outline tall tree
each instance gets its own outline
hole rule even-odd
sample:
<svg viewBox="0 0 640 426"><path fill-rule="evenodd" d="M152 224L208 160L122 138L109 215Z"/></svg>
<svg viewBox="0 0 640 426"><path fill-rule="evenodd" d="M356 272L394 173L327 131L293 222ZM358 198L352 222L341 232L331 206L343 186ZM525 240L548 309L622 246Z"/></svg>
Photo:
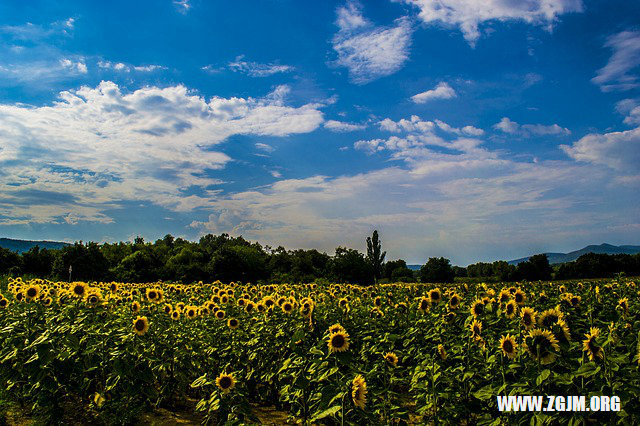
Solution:
<svg viewBox="0 0 640 426"><path fill-rule="evenodd" d="M367 260L370 265L374 275L374 283L382 276L382 269L386 253L381 251L381 243L379 239L378 231L374 229L372 237L367 237L366 241L367 245Z"/></svg>

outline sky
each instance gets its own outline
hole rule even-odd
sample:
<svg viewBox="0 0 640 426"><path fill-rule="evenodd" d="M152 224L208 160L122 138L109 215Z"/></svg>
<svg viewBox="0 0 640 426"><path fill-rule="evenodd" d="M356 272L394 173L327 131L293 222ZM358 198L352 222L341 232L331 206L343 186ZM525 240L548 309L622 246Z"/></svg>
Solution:
<svg viewBox="0 0 640 426"><path fill-rule="evenodd" d="M540 252L568 252L592 243L640 244L640 2L571 0L393 0L304 2L289 0L214 2L199 0L108 1L6 1L0 2L0 235L8 238L111 242L142 237L151 241L169 234L195 241L206 233L239 235L275 247L316 248L331 254L338 245L365 250L365 237L377 228L388 259L403 258L409 263L424 263L428 257L443 256L458 264L517 258Z"/></svg>

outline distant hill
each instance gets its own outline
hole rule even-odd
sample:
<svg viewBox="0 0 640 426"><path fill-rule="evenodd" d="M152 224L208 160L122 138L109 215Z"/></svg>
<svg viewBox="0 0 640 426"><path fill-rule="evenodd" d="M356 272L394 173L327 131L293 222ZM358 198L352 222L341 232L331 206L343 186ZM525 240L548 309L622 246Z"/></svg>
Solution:
<svg viewBox="0 0 640 426"><path fill-rule="evenodd" d="M38 246L42 249L59 249L70 244L64 242L44 241L37 241L21 240L5 238L0 238L0 247L19 253L25 252L29 250L33 247Z"/></svg>
<svg viewBox="0 0 640 426"><path fill-rule="evenodd" d="M550 264L564 263L574 261L584 254L590 253L603 254L607 254L611 255L616 254L635 254L640 253L640 246L626 245L618 246L604 243L599 245L590 245L581 249L567 253L544 253L547 255ZM509 264L516 265L521 262L527 261L530 257L525 257L518 259L508 261Z"/></svg>

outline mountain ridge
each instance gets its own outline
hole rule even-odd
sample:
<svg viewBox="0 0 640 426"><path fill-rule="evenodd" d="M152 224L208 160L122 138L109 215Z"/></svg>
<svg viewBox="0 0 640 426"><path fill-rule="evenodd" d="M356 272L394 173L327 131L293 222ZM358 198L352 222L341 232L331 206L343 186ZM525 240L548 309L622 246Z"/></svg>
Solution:
<svg viewBox="0 0 640 426"><path fill-rule="evenodd" d="M59 249L71 244L63 242L40 240L42 241L25 240L6 238L0 238L0 247L19 253L22 253L28 251L33 247L38 246L42 249Z"/></svg>

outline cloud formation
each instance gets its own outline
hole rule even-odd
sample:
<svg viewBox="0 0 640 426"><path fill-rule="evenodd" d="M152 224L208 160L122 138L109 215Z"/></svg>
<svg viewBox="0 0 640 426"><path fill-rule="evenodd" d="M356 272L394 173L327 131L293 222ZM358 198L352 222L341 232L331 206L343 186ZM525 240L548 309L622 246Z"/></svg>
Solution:
<svg viewBox="0 0 640 426"><path fill-rule="evenodd" d="M324 127L334 132L349 132L353 131L362 130L368 126L366 124L362 124L343 122L335 120L328 120L324 122Z"/></svg>
<svg viewBox="0 0 640 426"><path fill-rule="evenodd" d="M535 124L526 124L522 125L516 122L511 120L507 117L503 117L500 122L496 123L493 128L507 134L524 137L541 136L550 135L563 136L570 135L571 131L556 124L549 125Z"/></svg>
<svg viewBox="0 0 640 426"><path fill-rule="evenodd" d="M572 12L581 12L583 8L581 0L540 0L518 1L490 0L404 0L405 3L413 5L420 9L419 16L426 24L437 23L447 26L458 27L467 41L473 46L480 37L480 24L492 21L508 21L512 20L523 21L530 24L543 26L549 30L560 15Z"/></svg>
<svg viewBox="0 0 640 426"><path fill-rule="evenodd" d="M244 55L240 55L228 64L228 68L233 71L243 73L253 77L267 77L279 73L283 73L293 71L294 67L287 65L283 65L271 63L267 63L263 64L244 60Z"/></svg>
<svg viewBox="0 0 640 426"><path fill-rule="evenodd" d="M393 27L376 27L363 16L361 4L350 0L345 6L338 8L336 25L340 28L332 40L333 48L338 56L334 64L348 68L350 79L357 84L365 84L382 77L390 75L398 71L408 59L412 30L409 20L405 18L397 19Z"/></svg>
<svg viewBox="0 0 640 426"><path fill-rule="evenodd" d="M597 75L591 80L600 86L601 90L605 92L614 91L623 91L632 89L640 86L639 76L636 69L640 66L640 31L624 31L609 37L604 46L614 51L608 62L604 67L597 71Z"/></svg>
<svg viewBox="0 0 640 426"><path fill-rule="evenodd" d="M410 98L414 103L421 104L427 103L429 101L439 99L450 99L456 97L456 92L449 84L445 82L440 82L435 88L415 95Z"/></svg>
<svg viewBox="0 0 640 426"><path fill-rule="evenodd" d="M207 100L181 85L162 88L150 86L126 93L115 83L104 81L94 88L86 87L60 93L60 100L49 106L35 107L20 104L0 106L0 191L4 208L0 209L0 223L15 221L60 221L65 214L75 214L78 220L108 220L100 210L126 200L148 201L173 210L182 211L207 204L216 191L212 188L221 181L211 175L211 171L224 167L232 158L213 148L232 135L241 134L280 136L311 132L324 122L320 104L308 104L297 107L286 106L284 99L288 89L280 86L263 98L229 98L213 97ZM28 191L38 191L53 195L48 202L23 204L19 201ZM186 195L185 190L196 187L202 189L203 196ZM77 211L74 206L86 206Z"/></svg>

